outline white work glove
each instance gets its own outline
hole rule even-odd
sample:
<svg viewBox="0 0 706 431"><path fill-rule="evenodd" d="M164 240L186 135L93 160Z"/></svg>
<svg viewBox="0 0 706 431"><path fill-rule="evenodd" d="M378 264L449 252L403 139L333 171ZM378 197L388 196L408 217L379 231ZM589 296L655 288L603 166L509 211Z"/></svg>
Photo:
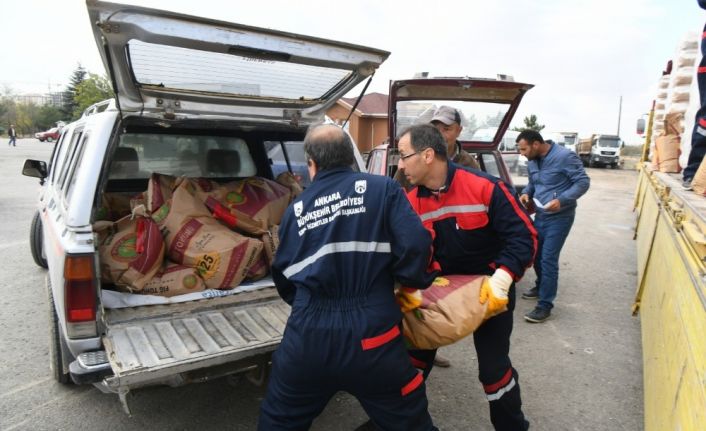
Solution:
<svg viewBox="0 0 706 431"><path fill-rule="evenodd" d="M486 277L481 287L479 300L481 304L488 303L485 319L489 318L505 310L508 303L508 293L513 280L512 275L499 267L491 277Z"/></svg>

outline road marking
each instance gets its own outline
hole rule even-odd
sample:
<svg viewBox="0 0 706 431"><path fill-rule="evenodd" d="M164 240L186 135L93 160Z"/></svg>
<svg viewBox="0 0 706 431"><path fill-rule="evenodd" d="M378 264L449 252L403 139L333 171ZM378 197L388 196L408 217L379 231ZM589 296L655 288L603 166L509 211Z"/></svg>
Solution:
<svg viewBox="0 0 706 431"><path fill-rule="evenodd" d="M9 391L4 393L0 394L0 398L3 398L31 388L40 384L42 384L52 379L51 377L47 377L47 378L35 381L15 388L15 389Z"/></svg>

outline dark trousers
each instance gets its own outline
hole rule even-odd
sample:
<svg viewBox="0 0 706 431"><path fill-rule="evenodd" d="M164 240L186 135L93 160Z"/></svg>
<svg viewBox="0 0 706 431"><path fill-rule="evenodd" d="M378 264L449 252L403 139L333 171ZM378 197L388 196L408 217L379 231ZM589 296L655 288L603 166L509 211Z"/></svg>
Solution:
<svg viewBox="0 0 706 431"><path fill-rule="evenodd" d="M478 359L479 373L479 379L482 384L489 403L490 419L495 429L499 431L523 431L529 429L529 422L525 419L522 409L518 372L513 368L509 355L510 341L513 325L513 313L515 306L515 287L513 283L509 296L508 311L491 318L482 324L474 333L474 343ZM409 350L413 364L422 370L426 379L433 367L433 360L436 354L436 350Z"/></svg>
<svg viewBox="0 0 706 431"><path fill-rule="evenodd" d="M354 311L324 311L307 309L306 314L293 312L287 325L282 343L273 355L272 374L262 406L257 430L307 430L329 401L339 391L345 391L356 397L375 425L381 430L414 431L436 430L427 409L428 405L423 377L411 364L398 326L394 323L376 333L361 336L361 328L366 327L369 321L376 321L376 316Z"/></svg>
<svg viewBox="0 0 706 431"><path fill-rule="evenodd" d="M706 24L702 34L701 47L701 53L702 57L697 72L697 81L700 98L700 107L697 112L691 138L691 147L686 168L684 169L683 176L684 180L692 180L702 160L706 154L706 38L703 37L706 35Z"/></svg>

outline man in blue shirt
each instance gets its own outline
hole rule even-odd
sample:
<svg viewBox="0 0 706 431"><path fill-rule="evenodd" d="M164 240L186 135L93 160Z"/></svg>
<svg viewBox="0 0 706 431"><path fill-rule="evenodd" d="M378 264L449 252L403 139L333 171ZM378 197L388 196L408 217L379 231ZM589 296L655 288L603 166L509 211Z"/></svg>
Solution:
<svg viewBox="0 0 706 431"><path fill-rule="evenodd" d="M537 277L536 286L522 294L523 299L539 299L537 306L523 317L528 321L534 323L541 323L549 318L557 292L559 255L573 223L578 199L589 189L590 181L584 170L581 160L574 152L555 144L545 142L538 132L531 130L523 130L516 139L519 152L528 159L528 169L529 183L523 190L519 200L526 206L534 205L536 209L535 222L539 243L534 265Z"/></svg>

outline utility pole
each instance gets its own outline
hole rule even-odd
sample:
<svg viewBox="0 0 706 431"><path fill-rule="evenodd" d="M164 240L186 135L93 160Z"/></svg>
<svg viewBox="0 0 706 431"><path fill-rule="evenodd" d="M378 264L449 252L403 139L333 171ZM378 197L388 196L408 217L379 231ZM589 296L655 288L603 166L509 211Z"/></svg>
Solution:
<svg viewBox="0 0 706 431"><path fill-rule="evenodd" d="M621 94L619 101L619 108L618 119L617 132L617 136L620 136L621 117L622 109L622 96Z"/></svg>

